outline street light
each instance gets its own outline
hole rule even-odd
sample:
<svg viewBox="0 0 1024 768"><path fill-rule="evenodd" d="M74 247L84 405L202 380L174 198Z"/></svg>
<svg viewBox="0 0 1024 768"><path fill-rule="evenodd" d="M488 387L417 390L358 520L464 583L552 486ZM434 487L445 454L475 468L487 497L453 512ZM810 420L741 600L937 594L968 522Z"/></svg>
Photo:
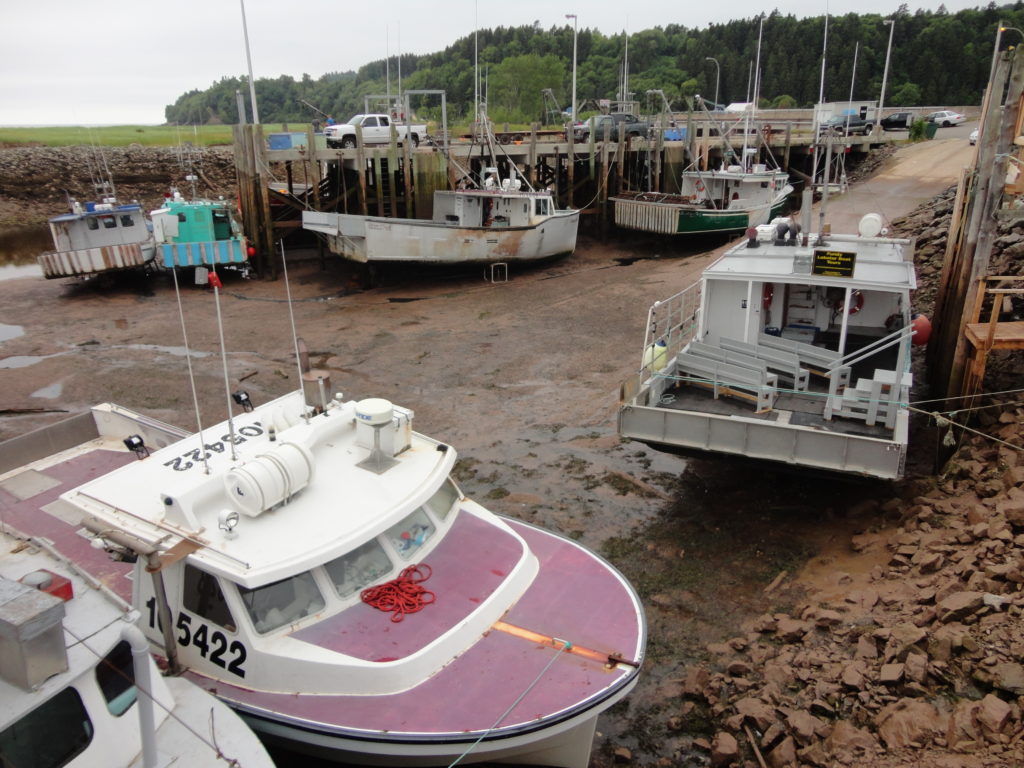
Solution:
<svg viewBox="0 0 1024 768"><path fill-rule="evenodd" d="M1000 26L999 29L999 35L997 35L997 47L1001 37L1001 33L1005 31L1014 31L1021 35L1024 39L1024 31L1014 27Z"/></svg>
<svg viewBox="0 0 1024 768"><path fill-rule="evenodd" d="M577 46L578 20L576 14L566 14L564 18L573 20L574 27L573 50L572 83L572 100L571 115L574 125L576 121L576 87L577 65Z"/></svg>
<svg viewBox="0 0 1024 768"><path fill-rule="evenodd" d="M715 98L714 102L716 111L719 107L718 101L719 95L719 90L720 68L719 63L716 58L710 57L706 57L705 60L714 62L716 66L716 79Z"/></svg>
<svg viewBox="0 0 1024 768"><path fill-rule="evenodd" d="M885 19L882 23L890 26L890 31L884 68L878 112L879 129L881 131L880 122L883 117L884 101L889 67L892 42L895 25L895 19Z"/></svg>

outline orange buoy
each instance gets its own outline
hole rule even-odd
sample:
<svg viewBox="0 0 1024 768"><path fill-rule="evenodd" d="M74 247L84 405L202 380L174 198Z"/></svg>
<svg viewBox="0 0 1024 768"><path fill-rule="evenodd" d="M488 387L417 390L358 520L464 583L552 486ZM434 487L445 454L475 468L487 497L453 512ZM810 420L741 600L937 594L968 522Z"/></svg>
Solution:
<svg viewBox="0 0 1024 768"><path fill-rule="evenodd" d="M911 322L911 326L914 331L911 342L915 345L924 345L928 343L932 330L932 325L928 317L922 314L913 314Z"/></svg>

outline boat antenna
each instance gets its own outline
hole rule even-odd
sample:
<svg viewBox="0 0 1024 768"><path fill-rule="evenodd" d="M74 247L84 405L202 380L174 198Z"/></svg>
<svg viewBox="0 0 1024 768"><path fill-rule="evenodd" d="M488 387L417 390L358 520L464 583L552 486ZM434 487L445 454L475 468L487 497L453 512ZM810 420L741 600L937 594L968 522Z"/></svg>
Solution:
<svg viewBox="0 0 1024 768"><path fill-rule="evenodd" d="M402 92L401 85L401 54L400 31L400 23L399 21L397 32L397 45L398 49L397 56L397 89L396 102L401 105ZM399 105L399 114L404 123L406 117L403 111Z"/></svg>
<svg viewBox="0 0 1024 768"><path fill-rule="evenodd" d="M233 461L237 460L235 445L235 434L233 420L232 398L231 396L222 318L220 303L220 290L222 284L212 263L209 278L209 284L213 287L215 300L218 330L220 343L225 387L229 434L229 440L231 448L231 457Z"/></svg>
<svg viewBox="0 0 1024 768"><path fill-rule="evenodd" d="M478 49L479 22L478 17L478 2L474 2L474 7L474 90L474 120L478 120L479 115L480 101L479 72Z"/></svg>
<svg viewBox="0 0 1024 768"><path fill-rule="evenodd" d="M283 238L279 241L284 280L286 289L287 302L295 352L299 386L301 391L303 388L303 380L302 357L299 348L299 344L294 316L292 296L291 296L286 257ZM303 408L303 416L308 425L309 419L308 408Z"/></svg>
<svg viewBox="0 0 1024 768"><path fill-rule="evenodd" d="M203 436L203 430L191 354L178 281L178 269L172 265L171 269L177 302L190 384L197 427L197 434L199 441L199 452L203 459L204 469L205 474L211 474L208 460L208 452L204 449L205 442Z"/></svg>
<svg viewBox="0 0 1024 768"><path fill-rule="evenodd" d="M818 104L821 105L824 101L825 78L829 19L828 4L826 0L826 7L823 42L821 69ZM813 186L816 182L819 157L819 151L816 145L813 154L813 162L811 179L812 191L813 194ZM816 122L814 130L818 131L819 123ZM825 173L826 177L828 173L826 169ZM827 177L825 181L827 185Z"/></svg>

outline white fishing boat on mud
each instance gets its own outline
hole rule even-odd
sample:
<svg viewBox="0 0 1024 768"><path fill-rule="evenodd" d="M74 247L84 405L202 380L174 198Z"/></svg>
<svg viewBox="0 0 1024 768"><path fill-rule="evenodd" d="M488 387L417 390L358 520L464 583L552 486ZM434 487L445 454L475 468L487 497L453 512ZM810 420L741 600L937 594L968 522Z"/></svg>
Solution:
<svg viewBox="0 0 1024 768"><path fill-rule="evenodd" d="M903 476L908 439L911 343L925 343L931 327L926 318L911 314L911 293L916 286L912 241L885 236L880 215L867 214L854 235L823 233L805 236L791 217L757 228L707 268L698 282L650 307L639 372L623 385L618 418L619 434L668 451L684 453L720 453L778 462L793 466L888 479Z"/></svg>
<svg viewBox="0 0 1024 768"><path fill-rule="evenodd" d="M45 278L50 279L74 277L87 278L106 273L134 269L146 269L154 266L155 243L142 207L138 203L120 204L108 187L108 194L98 202L81 203L75 200L70 201L70 211L48 219L55 250L42 253L37 259Z"/></svg>
<svg viewBox="0 0 1024 768"><path fill-rule="evenodd" d="M176 765L193 767L236 765L242 768L274 768L263 746L242 720L224 704L183 677L162 677L155 664L147 641L136 625L140 615L98 582L85 576L53 551L46 539L29 539L12 534L6 512L0 538L0 764L11 767L136 768ZM42 479L27 472L18 488L8 484L2 493L5 507L11 500L10 493L29 494L35 481ZM35 489L44 494L45 481Z"/></svg>
<svg viewBox="0 0 1024 768"><path fill-rule="evenodd" d="M496 169L490 169L482 188L434 192L432 220L410 219L310 211L303 211L303 228L323 235L331 251L349 260L364 263L387 262L414 262L444 264L479 263L513 263L541 261L571 254L575 249L579 219L579 210L558 209L551 191L524 190L518 175L498 181Z"/></svg>
<svg viewBox="0 0 1024 768"><path fill-rule="evenodd" d="M698 234L722 232L740 232L751 226L766 224L785 211L789 196L793 191L787 172L760 164L750 164L746 167L737 164L710 170L693 169L681 173L679 194L652 192L623 192L613 198L615 223L620 228L663 234Z"/></svg>
<svg viewBox="0 0 1024 768"><path fill-rule="evenodd" d="M0 444L0 490L9 523L53 541L56 548L134 605L153 650L239 712L264 739L303 753L351 763L429 766L487 761L587 768L598 715L626 696L636 683L647 640L643 610L633 588L610 564L568 539L520 521L500 518L464 495L451 477L457 454L451 446L412 431L413 412L376 398L345 402L323 375L304 373L305 388L254 408L242 392L236 397L246 410L193 436L117 406L104 404L65 423ZM90 537L117 557L90 545Z"/></svg>
<svg viewBox="0 0 1024 768"><path fill-rule="evenodd" d="M456 190L434 192L431 219L412 219L312 211L303 211L303 228L323 235L331 251L349 260L368 264L408 262L443 264L481 263L485 264L534 262L569 255L575 250L580 212L573 209L558 209L555 197L549 189L534 190L507 156L500 164L507 169L503 179L499 167L499 154L492 125L482 104L478 109L476 126L482 164L478 173L460 167L451 156L447 159L460 173L461 179Z"/></svg>

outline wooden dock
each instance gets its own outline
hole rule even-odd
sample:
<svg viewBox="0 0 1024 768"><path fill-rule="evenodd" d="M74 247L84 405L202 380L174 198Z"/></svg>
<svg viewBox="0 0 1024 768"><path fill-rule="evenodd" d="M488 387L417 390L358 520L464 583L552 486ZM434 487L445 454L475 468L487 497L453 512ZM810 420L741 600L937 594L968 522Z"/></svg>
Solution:
<svg viewBox="0 0 1024 768"><path fill-rule="evenodd" d="M244 125L235 127L235 158L244 227L257 252L253 265L262 277L276 278L278 242L301 230L301 212L308 209L378 216L430 219L434 189L453 189L482 177L483 168L495 165L482 144L459 138L439 147L425 142L416 148L398 144L394 135L390 144L343 149L327 147L324 137L308 129L287 149L269 149L261 126ZM633 137L620 143L594 137L580 143L565 140L565 132L543 132L536 126L520 140L498 145L497 167L503 179L513 165L532 188L551 188L559 207L581 209L593 230L606 237L613 219L609 198L633 190L679 193L680 172L694 162L703 168L714 167L730 148L743 146L744 135L718 136L718 122L691 119L684 122L686 140L665 140L662 131L651 138ZM816 140L809 120L773 122L747 134L747 145L759 148L756 162L775 163L799 178L809 179ZM903 138L905 134L876 134L833 139L848 153L865 153L875 146Z"/></svg>

